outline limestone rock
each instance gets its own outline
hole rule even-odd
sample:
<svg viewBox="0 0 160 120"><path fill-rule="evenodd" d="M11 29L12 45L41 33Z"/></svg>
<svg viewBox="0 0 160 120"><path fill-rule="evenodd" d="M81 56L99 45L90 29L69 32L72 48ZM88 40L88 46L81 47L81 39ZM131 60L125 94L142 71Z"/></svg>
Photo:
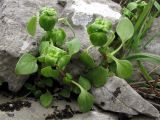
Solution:
<svg viewBox="0 0 160 120"><path fill-rule="evenodd" d="M159 113L157 109L147 101L142 98L133 88L129 86L125 80L114 76L114 77L109 78L107 83L106 83L104 87L98 88L92 90L92 93L95 97L95 103L99 106L104 110L108 110L116 112L124 113L132 115L142 114L154 117L159 117Z"/></svg>
<svg viewBox="0 0 160 120"><path fill-rule="evenodd" d="M16 76L14 72L15 66L19 57L24 53L29 52L33 54L37 54L37 45L41 35L41 33L39 29L35 38L32 38L27 34L26 29L26 25L29 19L38 12L40 8L46 5L47 6L51 6L55 8L60 12L61 12L62 8L56 4L56 1L45 0L1 0L0 3L0 54L0 79L5 81L8 82L9 88L10 90L15 92L19 90L22 86L28 77L29 76Z"/></svg>
<svg viewBox="0 0 160 120"><path fill-rule="evenodd" d="M95 119L100 120L118 120L118 119L117 115L112 113L106 112L104 113L97 110L92 111L87 113L81 114L83 113L79 112L79 108L76 102L75 104L75 101L69 102L68 102L64 100L59 100L55 98L51 107L47 108L42 107L39 103L39 101L35 101L34 99L29 99L29 98L21 100L22 101L18 100L20 105L21 101L24 104L29 104L25 107L19 106L15 109L16 110L8 109L7 108L14 106L15 107L16 100L17 102L16 98L14 99L10 99L13 97L9 95L7 95L9 97L6 97L2 94L5 94L6 96L6 93L0 93L0 120L63 120L61 119L66 120L91 120ZM6 109L3 109L2 104L5 104L5 107ZM7 103L10 102L9 104ZM19 107L19 110L18 108Z"/></svg>

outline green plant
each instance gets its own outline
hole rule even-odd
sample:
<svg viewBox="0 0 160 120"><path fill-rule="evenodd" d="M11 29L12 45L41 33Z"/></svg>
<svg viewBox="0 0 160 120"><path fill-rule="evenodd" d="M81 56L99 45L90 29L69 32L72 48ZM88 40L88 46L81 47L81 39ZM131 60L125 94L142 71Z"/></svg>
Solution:
<svg viewBox="0 0 160 120"><path fill-rule="evenodd" d="M94 99L90 92L91 87L101 87L107 82L107 78L115 74L120 77L128 79L132 75L133 67L129 60L134 58L138 55L131 56L125 59L122 59L122 55L120 55L122 48L125 48L128 43L135 33L135 29L131 21L126 17L122 17L119 22L117 26L115 32L112 28L112 22L102 19L97 19L91 24L87 26L87 30L92 46L90 46L86 49L80 51L81 46L80 41L75 35L74 31L72 27L69 23L66 18L62 18L58 19L56 11L52 8L43 8L40 11L39 16L33 16L27 25L27 30L30 35L34 36L36 32L37 22L38 20L40 25L43 29L45 33L40 42L39 49L39 53L36 57L28 53L24 54L19 60L15 68L16 74L21 75L25 75L32 74L37 72L37 80L34 85L26 84L26 88L38 98L40 98L40 103L45 107L49 107L53 100L52 92L47 89L53 86L55 78L63 83L64 88L59 94L64 97L70 97L70 93L73 92L77 94L78 96L77 100L81 111L86 112L90 111L93 105ZM84 73L77 77L72 75L71 72L66 70L67 67L74 55L79 54L80 52L79 60L87 67ZM65 31L61 28L56 28L55 24L59 22L66 24L70 28L75 37L70 40L66 41L66 35ZM99 51L103 57L100 64L97 64L94 60L94 58L90 55L89 51L91 47L96 47ZM148 56L148 58L152 57L152 60L159 61L155 60L155 56ZM41 88L45 89L44 93L40 90ZM62 49L62 46L66 46L67 49ZM146 55L139 55L140 56L144 57ZM119 35L117 38L115 34Z"/></svg>
<svg viewBox="0 0 160 120"><path fill-rule="evenodd" d="M128 5L127 6L123 8L122 12L124 16L128 17L132 22L134 26L135 32L131 39L128 42L126 46L126 51L128 51L128 53L126 56L130 55L130 53L134 53L139 54L133 57L139 58L141 59L135 59L138 60L138 64L140 68L140 69L144 76L146 80L152 80L152 79L143 65L140 61L143 57L146 58L146 57L146 55L149 56L151 57L147 57L148 60L152 61L154 57L154 59L155 59L154 55L149 54L147 55L147 53L141 53L141 43L143 38L148 30L151 26L154 21L154 20L160 13L160 7L159 3L155 0L150 0L148 3L142 0L136 0L136 1L128 3ZM145 47L149 44L152 40L150 40L146 43ZM153 8L156 8L156 10L153 10ZM143 54L143 55L139 56L141 55L140 54Z"/></svg>

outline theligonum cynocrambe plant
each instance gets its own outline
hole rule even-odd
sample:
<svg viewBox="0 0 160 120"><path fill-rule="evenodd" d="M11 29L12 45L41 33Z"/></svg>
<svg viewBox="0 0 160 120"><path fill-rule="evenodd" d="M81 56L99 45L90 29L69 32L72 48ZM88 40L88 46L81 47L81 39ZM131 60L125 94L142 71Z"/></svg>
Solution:
<svg viewBox="0 0 160 120"><path fill-rule="evenodd" d="M77 100L81 111L86 112L90 111L92 107L94 102L94 98L89 91L93 87L102 87L107 81L108 77L114 74L122 78L129 78L132 74L133 69L130 61L123 59L118 59L121 57L116 57L120 50L124 47L126 43L134 34L134 27L131 21L126 17L122 17L119 22L117 26L115 32L112 28L112 23L111 21L98 18L91 24L87 26L87 31L91 41L92 45L88 48L80 51L80 40L74 36L74 38L66 42L66 34L63 28L55 28L55 24L58 24L58 22L62 22L68 25L73 32L73 29L66 19L62 18L58 19L58 15L54 8L45 8L41 9L38 16L33 16L28 23L27 26L28 33L33 36L35 35L36 31L37 21L39 21L39 25L45 32L45 33L40 42L39 49L39 53L36 57L28 53L22 55L17 64L15 70L17 75L27 75L37 73L39 77L38 81L36 81L35 85L28 84L26 85L27 89L37 97L40 98L40 103L45 107L49 107L53 100L52 94L48 88L52 87L54 79L62 80L61 81L65 87L59 94L64 97L70 97L70 93L73 92L77 94L78 96ZM71 74L71 72L66 70L67 65L68 65L75 54L80 54L79 58L82 63L85 64L86 68L85 72L77 78ZM88 50L92 47L98 48L100 53L102 54L103 58L100 64L96 64L96 63L90 54ZM115 41L119 41L118 47L113 47L112 45ZM66 50L62 49L62 45L66 46ZM115 66L114 71L111 66L114 64ZM42 87L46 92L44 93L41 91ZM117 34L118 38L114 36Z"/></svg>

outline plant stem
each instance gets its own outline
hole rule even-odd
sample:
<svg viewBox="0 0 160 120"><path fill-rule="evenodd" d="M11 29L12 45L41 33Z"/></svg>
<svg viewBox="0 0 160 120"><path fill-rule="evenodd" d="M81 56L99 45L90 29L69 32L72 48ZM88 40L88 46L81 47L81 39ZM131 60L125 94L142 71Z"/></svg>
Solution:
<svg viewBox="0 0 160 120"><path fill-rule="evenodd" d="M72 84L77 85L75 86L79 87L82 91L83 89L78 83L73 80L72 79Z"/></svg>
<svg viewBox="0 0 160 120"><path fill-rule="evenodd" d="M73 28L69 22L68 22L67 18L61 18L57 21L62 21L63 23L69 27L72 32L74 36L75 38L76 36L76 35Z"/></svg>
<svg viewBox="0 0 160 120"><path fill-rule="evenodd" d="M116 54L123 46L123 42L116 50L111 53L112 56Z"/></svg>

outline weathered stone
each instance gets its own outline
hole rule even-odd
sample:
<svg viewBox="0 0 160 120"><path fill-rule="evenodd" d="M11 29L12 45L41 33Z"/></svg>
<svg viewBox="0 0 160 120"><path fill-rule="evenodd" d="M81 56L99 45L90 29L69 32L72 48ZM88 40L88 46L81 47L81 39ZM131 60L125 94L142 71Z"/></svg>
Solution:
<svg viewBox="0 0 160 120"><path fill-rule="evenodd" d="M108 110L116 112L124 113L132 115L143 114L154 117L159 117L159 113L157 109L147 101L142 98L132 87L130 87L124 79L121 79L117 77L112 77L110 78L109 78L107 83L106 83L104 87L98 88L92 90L92 93L95 97L95 103L104 110Z"/></svg>
<svg viewBox="0 0 160 120"><path fill-rule="evenodd" d="M56 0L53 1L47 0L2 0L0 2L0 59L0 78L5 81L8 82L9 88L10 90L15 92L19 90L22 86L28 77L29 76L18 76L14 74L15 65L19 57L24 53L29 52L33 54L37 53L37 47L38 42L41 37L42 30L38 29L36 36L36 37L32 38L27 34L26 29L26 24L30 17L34 15L38 12L41 7L46 6L53 7L59 12L62 17L66 17L71 18L70 20L74 25L74 30L76 34L76 35L80 40L82 45L82 49L86 48L90 46L90 42L85 28L83 27L94 20L95 16L98 16L110 19L114 22L120 17L120 11L121 7L117 4L109 0L110 1L102 0L98 1L92 0L67 0L65 4L63 0L59 0L58 5ZM62 25L67 33L68 37L69 41L73 36L73 35L69 28L66 26ZM95 60L99 60L100 54L96 53L96 49L93 53ZM98 5L96 11L92 9L95 8L95 5ZM77 68L78 66L73 65L73 69ZM88 7L84 10L83 8L84 6ZM61 6L65 6L66 3L66 5L65 9ZM102 7L103 9L105 11L102 11ZM81 25L80 27L76 25ZM113 14L110 13L113 12Z"/></svg>
<svg viewBox="0 0 160 120"><path fill-rule="evenodd" d="M140 116L133 117L131 120L160 120L160 118L153 118L140 115Z"/></svg>
<svg viewBox="0 0 160 120"><path fill-rule="evenodd" d="M9 97L6 97L2 94L5 94L6 96L6 93L0 93L0 120L63 120L61 119L66 120L91 120L95 119L102 120L118 120L117 115L112 113L107 112L103 113L95 110L96 111L93 111L86 113L83 114L79 112L79 108L76 102L75 104L75 101L69 102L68 102L64 100L58 100L55 98L53 103L52 106L53 107L46 108L42 107L39 103L39 101L36 101L32 99L28 99L20 100L25 103L26 102L30 104L28 107L21 107L17 110L11 111L10 112L8 108L5 112L3 108L3 112L2 110L2 106L1 105L6 103L9 102L16 101L16 98L11 100L11 97L13 96L7 95L7 96ZM9 105L11 106L15 106L15 104L10 103Z"/></svg>
<svg viewBox="0 0 160 120"><path fill-rule="evenodd" d="M74 117L69 119L70 120L118 120L118 117L114 114L109 113L105 112L106 113L102 113L95 111L91 111L91 112L83 114L78 114L74 116L72 116ZM67 120L68 120L68 119L64 119Z"/></svg>
<svg viewBox="0 0 160 120"><path fill-rule="evenodd" d="M33 54L37 53L37 45L41 35L40 29L38 29L37 36L34 38L32 38L27 34L26 29L26 25L28 20L39 11L40 8L46 5L47 6L51 6L55 8L60 12L63 10L62 7L56 4L56 1L45 0L1 0L0 3L0 54L0 79L4 80L4 81L8 82L9 88L10 90L15 92L19 90L21 88L28 76L19 76L15 75L14 71L16 63L17 63L18 57L24 53L29 52Z"/></svg>

